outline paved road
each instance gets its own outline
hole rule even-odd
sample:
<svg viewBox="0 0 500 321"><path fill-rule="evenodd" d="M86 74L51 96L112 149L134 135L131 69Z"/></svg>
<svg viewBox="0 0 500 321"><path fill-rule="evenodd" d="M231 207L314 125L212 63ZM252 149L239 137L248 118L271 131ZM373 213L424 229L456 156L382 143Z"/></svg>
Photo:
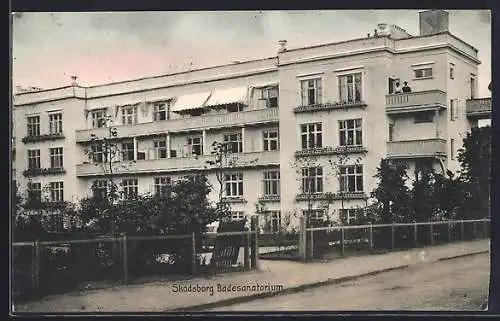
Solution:
<svg viewBox="0 0 500 321"><path fill-rule="evenodd" d="M341 284L326 286L294 294L284 295L218 308L210 311L290 311L379 310L480 310L480 305L488 298L488 289L490 265L490 254L482 254L432 263L415 265L403 270L390 272Z"/></svg>

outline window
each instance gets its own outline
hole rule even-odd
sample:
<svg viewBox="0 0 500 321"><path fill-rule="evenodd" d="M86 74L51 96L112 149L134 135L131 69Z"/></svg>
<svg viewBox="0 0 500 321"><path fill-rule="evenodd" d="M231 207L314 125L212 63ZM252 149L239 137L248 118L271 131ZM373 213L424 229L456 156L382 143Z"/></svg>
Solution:
<svg viewBox="0 0 500 321"><path fill-rule="evenodd" d="M433 72L432 67L426 67L428 68L424 68L414 69L415 80L416 79L430 78L433 76Z"/></svg>
<svg viewBox="0 0 500 321"><path fill-rule="evenodd" d="M155 195L163 195L166 191L166 187L171 185L171 178L169 177L155 177L154 180L154 187Z"/></svg>
<svg viewBox="0 0 500 321"><path fill-rule="evenodd" d="M94 198L106 198L107 194L107 181L105 180L95 180L93 183L92 191L93 191Z"/></svg>
<svg viewBox="0 0 500 321"><path fill-rule="evenodd" d="M101 109L103 110L96 110L91 112L92 122L92 128L101 128L106 126L106 118L107 118L105 109Z"/></svg>
<svg viewBox="0 0 500 321"><path fill-rule="evenodd" d="M307 124L301 125L301 141L302 149L322 148L322 123L315 123L313 124Z"/></svg>
<svg viewBox="0 0 500 321"><path fill-rule="evenodd" d="M338 76L339 92L339 98L340 102L345 103L354 103L362 101L362 73L356 73L354 74L344 75Z"/></svg>
<svg viewBox="0 0 500 321"><path fill-rule="evenodd" d="M348 225L355 222L356 220L360 219L363 215L364 210L362 209L357 208L353 209L340 209L341 218L342 217L343 217Z"/></svg>
<svg viewBox="0 0 500 321"><path fill-rule="evenodd" d="M57 147L59 148L50 148L50 160L51 168L63 168L63 148L61 147Z"/></svg>
<svg viewBox="0 0 500 321"><path fill-rule="evenodd" d="M61 202L64 200L63 187L63 182L51 182L50 184L49 182L50 200L53 202Z"/></svg>
<svg viewBox="0 0 500 321"><path fill-rule="evenodd" d="M127 143L122 143L122 160L125 161L130 161L134 160L134 143L132 142L125 142Z"/></svg>
<svg viewBox="0 0 500 321"><path fill-rule="evenodd" d="M244 105L239 103L235 103L237 104L228 104L226 107L226 111L230 113L235 112L240 112L244 110Z"/></svg>
<svg viewBox="0 0 500 321"><path fill-rule="evenodd" d="M453 139L450 139L450 156L451 160L454 160L455 158L455 139L451 138Z"/></svg>
<svg viewBox="0 0 500 321"><path fill-rule="evenodd" d="M31 117L27 117L27 126L28 136L40 136L40 116L29 116Z"/></svg>
<svg viewBox="0 0 500 321"><path fill-rule="evenodd" d="M474 99L475 97L476 83L475 83L476 81L474 77L471 77L470 80L471 99Z"/></svg>
<svg viewBox="0 0 500 321"><path fill-rule="evenodd" d="M153 142L154 146L155 154L155 159L163 159L167 158L167 149L166 140L159 140Z"/></svg>
<svg viewBox="0 0 500 321"><path fill-rule="evenodd" d="M122 124L126 125L135 124L137 123L137 107L135 106L131 106L127 107L122 107Z"/></svg>
<svg viewBox="0 0 500 321"><path fill-rule="evenodd" d="M264 172L264 196L279 196L280 194L280 172L278 171L267 171L269 172Z"/></svg>
<svg viewBox="0 0 500 321"><path fill-rule="evenodd" d="M269 228L270 232L277 232L280 230L281 226L281 212L279 211L267 211L266 214L266 222Z"/></svg>
<svg viewBox="0 0 500 321"><path fill-rule="evenodd" d="M325 210L321 209L313 209L311 210L303 210L303 215L308 218L311 223L317 222L319 221L323 221L325 212Z"/></svg>
<svg viewBox="0 0 500 321"><path fill-rule="evenodd" d="M41 194L42 192L41 183L37 182L35 183L29 183L28 188L28 198L31 200L41 200Z"/></svg>
<svg viewBox="0 0 500 321"><path fill-rule="evenodd" d="M449 75L450 79L452 79L453 81L454 77L454 67L452 66L450 66L449 71Z"/></svg>
<svg viewBox="0 0 500 321"><path fill-rule="evenodd" d="M393 141L394 130L394 126L393 124L389 124L389 141Z"/></svg>
<svg viewBox="0 0 500 321"><path fill-rule="evenodd" d="M243 173L236 173L232 174L226 174L225 177L225 192L227 197L239 197L243 196Z"/></svg>
<svg viewBox="0 0 500 321"><path fill-rule="evenodd" d="M166 103L160 103L154 105L154 121L159 121L166 120L170 117L168 117L167 107Z"/></svg>
<svg viewBox="0 0 500 321"><path fill-rule="evenodd" d="M122 181L122 192L124 197L127 198L135 198L138 194L138 180L136 179L125 179L123 180Z"/></svg>
<svg viewBox="0 0 500 321"><path fill-rule="evenodd" d="M363 169L362 165L348 165L340 167L340 192L363 192Z"/></svg>
<svg viewBox="0 0 500 321"><path fill-rule="evenodd" d="M362 146L362 119L353 119L351 120L347 120L339 121L340 141L340 146Z"/></svg>
<svg viewBox="0 0 500 321"><path fill-rule="evenodd" d="M277 130L271 130L267 131L263 131L263 150L266 151L279 150L279 131Z"/></svg>
<svg viewBox="0 0 500 321"><path fill-rule="evenodd" d="M231 211L231 220L243 220L247 217L245 217L245 213L242 211Z"/></svg>
<svg viewBox="0 0 500 321"><path fill-rule="evenodd" d="M103 149L103 145L100 143L96 143L98 144L94 144L91 146L92 160L95 163L100 163L104 162L106 158Z"/></svg>
<svg viewBox="0 0 500 321"><path fill-rule="evenodd" d="M199 156L203 155L203 150L202 137L200 136L197 136L193 137L188 137L187 139L187 143L192 156Z"/></svg>
<svg viewBox="0 0 500 321"><path fill-rule="evenodd" d="M302 168L302 193L306 194L313 193L323 193L323 174L322 167L310 167L308 168Z"/></svg>
<svg viewBox="0 0 500 321"><path fill-rule="evenodd" d="M456 119L458 119L458 100L456 99L451 99L450 102L450 120L453 121Z"/></svg>
<svg viewBox="0 0 500 321"><path fill-rule="evenodd" d="M434 114L431 112L419 112L421 113L417 113L415 116L414 122L417 123L432 123Z"/></svg>
<svg viewBox="0 0 500 321"><path fill-rule="evenodd" d="M302 106L321 104L322 98L321 77L316 79L304 80L301 81L301 102Z"/></svg>
<svg viewBox="0 0 500 321"><path fill-rule="evenodd" d="M229 134L224 134L223 137L224 143L227 143L228 153L241 153L242 151L242 137L241 133L231 133Z"/></svg>
<svg viewBox="0 0 500 321"><path fill-rule="evenodd" d="M269 108L277 108L278 106L278 87L269 87L262 90L262 99L266 99L266 106Z"/></svg>
<svg viewBox="0 0 500 321"><path fill-rule="evenodd" d="M38 169L41 167L40 162L40 150L38 149L34 150L28 150L28 168L31 169Z"/></svg>
<svg viewBox="0 0 500 321"><path fill-rule="evenodd" d="M51 113L53 114L49 114L49 133L52 134L58 134L62 133L62 123L63 125L62 118L62 113Z"/></svg>

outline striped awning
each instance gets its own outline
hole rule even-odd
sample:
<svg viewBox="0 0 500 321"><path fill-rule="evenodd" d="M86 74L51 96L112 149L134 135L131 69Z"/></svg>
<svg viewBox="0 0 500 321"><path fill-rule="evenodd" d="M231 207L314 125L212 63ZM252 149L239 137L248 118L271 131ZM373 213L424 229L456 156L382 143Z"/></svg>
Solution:
<svg viewBox="0 0 500 321"><path fill-rule="evenodd" d="M248 100L248 87L238 87L234 88L224 89L214 91L208 100L205 104L205 107L238 103L246 104Z"/></svg>
<svg viewBox="0 0 500 321"><path fill-rule="evenodd" d="M172 112L176 112L193 109L199 108L203 108L207 100L210 96L210 92L204 92L202 93L198 93L183 95L178 97L171 110Z"/></svg>

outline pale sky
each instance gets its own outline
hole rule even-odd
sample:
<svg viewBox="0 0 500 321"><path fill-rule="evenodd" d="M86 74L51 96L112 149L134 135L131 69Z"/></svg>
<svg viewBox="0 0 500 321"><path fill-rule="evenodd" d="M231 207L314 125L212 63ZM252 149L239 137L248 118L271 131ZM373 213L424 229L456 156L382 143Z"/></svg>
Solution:
<svg viewBox="0 0 500 321"><path fill-rule="evenodd" d="M323 10L319 11L264 11L202 12L198 11L184 12L143 12L43 13L13 13L13 86L51 88L70 85L70 75L77 75L80 85L92 85L176 72L188 69L225 64L235 60L241 61L275 56L278 48L277 42L281 39L288 39L288 49L365 37L367 33L372 33L378 23L396 24L405 29L412 35L419 35L418 10ZM489 10L450 10L450 32L478 49L481 62L479 69L479 97L489 97L488 85L491 80L491 14Z"/></svg>

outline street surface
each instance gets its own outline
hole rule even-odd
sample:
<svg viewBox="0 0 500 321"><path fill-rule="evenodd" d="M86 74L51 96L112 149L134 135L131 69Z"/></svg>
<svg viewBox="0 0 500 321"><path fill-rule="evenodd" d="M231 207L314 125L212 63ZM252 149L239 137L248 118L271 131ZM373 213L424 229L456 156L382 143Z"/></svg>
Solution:
<svg viewBox="0 0 500 321"><path fill-rule="evenodd" d="M490 269L490 257L489 253L470 256L432 263L415 265L403 270L388 272L378 275L334 285L325 286L298 293L278 296L214 309L208 311L314 311L359 310L479 310L482 303L487 300Z"/></svg>

